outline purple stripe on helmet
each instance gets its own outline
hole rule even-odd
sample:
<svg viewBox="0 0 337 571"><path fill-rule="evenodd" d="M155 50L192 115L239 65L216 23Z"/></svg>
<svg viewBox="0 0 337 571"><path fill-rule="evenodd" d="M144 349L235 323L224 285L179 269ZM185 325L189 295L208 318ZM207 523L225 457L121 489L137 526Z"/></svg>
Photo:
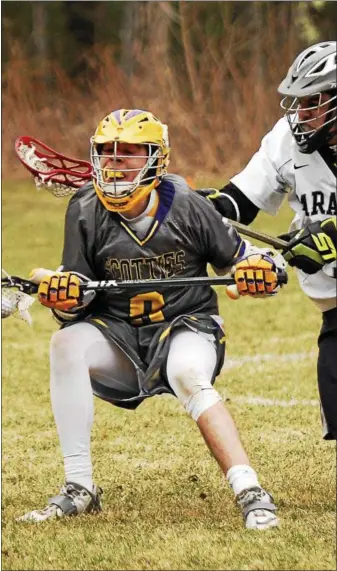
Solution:
<svg viewBox="0 0 337 571"><path fill-rule="evenodd" d="M140 114L144 113L144 110L136 109L132 110L131 110L125 115L125 119L127 120L130 119L135 116Z"/></svg>
<svg viewBox="0 0 337 571"><path fill-rule="evenodd" d="M120 123L121 125L121 115L120 111L122 110L116 110L112 112L112 116L115 118L119 125Z"/></svg>

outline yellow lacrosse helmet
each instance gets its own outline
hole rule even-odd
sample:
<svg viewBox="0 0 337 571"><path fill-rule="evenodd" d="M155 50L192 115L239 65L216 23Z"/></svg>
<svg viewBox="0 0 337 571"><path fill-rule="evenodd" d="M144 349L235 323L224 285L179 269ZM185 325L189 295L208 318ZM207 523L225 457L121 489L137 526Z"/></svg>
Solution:
<svg viewBox="0 0 337 571"><path fill-rule="evenodd" d="M166 174L169 161L170 150L168 136L168 127L150 112L137 109L132 110L120 109L112 112L101 120L94 134L91 138L91 162L93 169L93 184L99 199L109 211L122 213L128 211L149 194L154 188L158 186L162 178ZM117 147L120 142L145 146L148 151L136 157L145 159L140 168L123 168L123 161L127 156L120 154ZM107 155L102 154L103 145L107 143L112 143L111 150ZM126 173L134 170L135 176L132 181L124 181ZM110 158L112 166L104 167L101 160L105 158Z"/></svg>

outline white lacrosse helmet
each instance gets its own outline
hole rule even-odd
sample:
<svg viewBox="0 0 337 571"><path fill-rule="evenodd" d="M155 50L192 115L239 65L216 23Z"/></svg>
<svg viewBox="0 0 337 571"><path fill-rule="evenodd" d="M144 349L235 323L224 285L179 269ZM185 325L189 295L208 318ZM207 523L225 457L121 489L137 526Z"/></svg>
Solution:
<svg viewBox="0 0 337 571"><path fill-rule="evenodd" d="M286 76L278 87L278 92L285 96L282 100L280 105L285 111L292 133L301 152L310 154L325 144L331 144L331 140L337 135L336 115L337 105L336 72L336 61L337 41L328 41L318 43L309 47L299 54L289 69ZM299 108L303 111L318 109L317 119L324 117L324 123L319 128L311 128L307 125L310 120L300 120L298 112ZM305 108L300 104L303 97L312 99L312 104ZM322 102L322 94L329 94L329 98Z"/></svg>

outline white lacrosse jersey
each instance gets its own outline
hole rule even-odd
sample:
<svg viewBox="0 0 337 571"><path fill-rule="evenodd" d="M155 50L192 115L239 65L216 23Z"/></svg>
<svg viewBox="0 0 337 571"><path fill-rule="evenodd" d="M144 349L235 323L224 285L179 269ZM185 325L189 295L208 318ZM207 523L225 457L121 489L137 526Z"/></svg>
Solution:
<svg viewBox="0 0 337 571"><path fill-rule="evenodd" d="M336 176L318 151L308 154L304 154L300 152L290 130L287 120L284 116L275 125L262 139L260 148L241 172L230 179L259 209L275 215L278 211L286 196L290 206L295 214L289 230L299 229L312 222L321 221L332 216L336 216L337 209L336 190ZM307 295L315 300L325 300L336 297L336 279L328 275L322 270L313 275L309 275L300 270L296 269L300 284L303 290Z"/></svg>

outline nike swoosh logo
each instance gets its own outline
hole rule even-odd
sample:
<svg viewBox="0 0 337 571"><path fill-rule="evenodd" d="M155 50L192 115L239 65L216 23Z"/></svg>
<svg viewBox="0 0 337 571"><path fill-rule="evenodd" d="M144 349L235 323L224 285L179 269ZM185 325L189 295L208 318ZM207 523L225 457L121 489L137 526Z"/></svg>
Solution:
<svg viewBox="0 0 337 571"><path fill-rule="evenodd" d="M309 166L308 164L302 165L298 165L294 164L294 168L295 170Z"/></svg>

